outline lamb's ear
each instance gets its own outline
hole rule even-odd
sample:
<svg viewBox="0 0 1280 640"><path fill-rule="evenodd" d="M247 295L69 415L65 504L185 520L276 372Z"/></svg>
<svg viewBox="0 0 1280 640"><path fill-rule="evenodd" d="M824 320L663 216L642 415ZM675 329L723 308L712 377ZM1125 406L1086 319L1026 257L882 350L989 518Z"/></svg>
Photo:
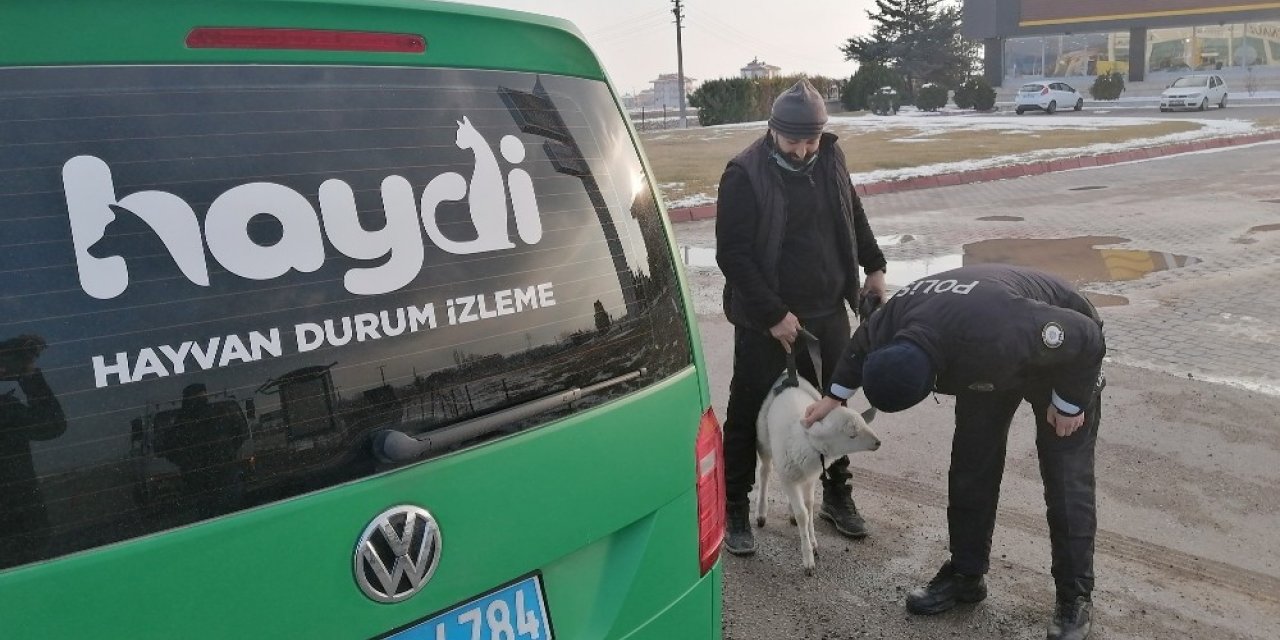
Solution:
<svg viewBox="0 0 1280 640"><path fill-rule="evenodd" d="M874 420L877 415L877 411L873 406L867 410L860 415L865 423L870 424Z"/></svg>

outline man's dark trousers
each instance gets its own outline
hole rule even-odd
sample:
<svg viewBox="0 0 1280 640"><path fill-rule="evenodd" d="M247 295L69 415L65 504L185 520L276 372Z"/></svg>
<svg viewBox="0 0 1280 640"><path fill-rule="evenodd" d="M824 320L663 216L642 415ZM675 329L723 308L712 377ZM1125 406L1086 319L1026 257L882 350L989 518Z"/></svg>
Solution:
<svg viewBox="0 0 1280 640"><path fill-rule="evenodd" d="M767 333L735 328L734 365L724 429L724 446L726 461L726 491L728 503L746 502L755 479L757 418L766 396L786 367L786 354L780 342ZM824 382L828 381L850 338L850 326L847 314L842 310L817 318L800 318L801 325L819 340ZM824 483L824 489L842 487L850 477L848 457L842 457L828 465L828 478ZM817 387L813 366L802 336L794 346L798 373Z"/></svg>
<svg viewBox="0 0 1280 640"><path fill-rule="evenodd" d="M1059 599L1091 595L1094 584L1093 559L1096 524L1094 456L1102 403L1098 395L1086 412L1085 423L1071 436L1060 438L1046 420L1051 388L1039 385L1019 391L957 394L956 403L956 423L949 476L948 522L953 566L958 573L974 575L987 573L1001 479L1004 468L1008 432L1014 414L1024 399L1031 403L1036 420L1036 443L1044 489L1052 551L1052 571Z"/></svg>

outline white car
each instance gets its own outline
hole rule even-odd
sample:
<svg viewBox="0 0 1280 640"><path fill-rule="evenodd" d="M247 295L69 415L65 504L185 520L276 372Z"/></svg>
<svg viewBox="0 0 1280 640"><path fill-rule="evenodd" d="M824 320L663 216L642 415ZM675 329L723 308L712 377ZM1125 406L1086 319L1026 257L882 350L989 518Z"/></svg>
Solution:
<svg viewBox="0 0 1280 640"><path fill-rule="evenodd" d="M1084 103L1083 97L1073 87L1062 82L1031 82L1020 87L1015 99L1016 114L1020 115L1029 110L1042 110L1050 114L1062 108L1071 108L1075 111L1081 111Z"/></svg>
<svg viewBox="0 0 1280 640"><path fill-rule="evenodd" d="M1226 108L1228 97L1228 89L1222 77L1216 74L1181 76L1162 92L1160 103L1160 111L1164 112L1176 109L1195 109L1205 111L1211 103L1221 108Z"/></svg>

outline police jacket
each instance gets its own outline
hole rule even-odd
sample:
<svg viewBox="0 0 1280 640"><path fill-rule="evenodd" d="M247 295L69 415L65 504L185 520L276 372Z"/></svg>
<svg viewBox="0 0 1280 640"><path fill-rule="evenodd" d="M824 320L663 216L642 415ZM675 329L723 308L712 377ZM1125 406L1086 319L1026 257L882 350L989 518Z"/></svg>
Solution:
<svg viewBox="0 0 1280 640"><path fill-rule="evenodd" d="M1025 268L996 264L964 267L926 277L903 288L857 329L833 376L831 394L843 398L862 385L863 362L868 353L895 340L907 340L921 347L933 361L936 391L946 394L1017 390L1033 383L1047 383L1053 388L1053 403L1063 415L1077 415L1089 406L1101 381L1101 365L1106 350L1101 320L1090 302L1064 281L1043 272Z"/></svg>
<svg viewBox="0 0 1280 640"><path fill-rule="evenodd" d="M717 204L717 262L725 276L724 309L727 317L735 326L766 332L790 311L779 294L779 266L787 221L786 191L780 170L772 156L773 144L767 133L729 162L722 180ZM876 242L859 199L849 178L844 154L836 143L837 136L826 132L821 136L817 159L811 175L826 200L826 211L835 213L835 237L840 264L835 267L847 274L839 298L856 307L860 285L857 269L860 264L868 274L885 268L885 259Z"/></svg>

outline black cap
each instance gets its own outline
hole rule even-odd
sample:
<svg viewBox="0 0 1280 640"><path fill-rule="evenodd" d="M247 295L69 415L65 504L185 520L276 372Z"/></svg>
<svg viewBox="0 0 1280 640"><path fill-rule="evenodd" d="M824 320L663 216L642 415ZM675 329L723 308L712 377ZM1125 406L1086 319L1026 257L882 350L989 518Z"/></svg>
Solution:
<svg viewBox="0 0 1280 640"><path fill-rule="evenodd" d="M917 345L905 340L899 340L874 351L868 355L863 367L863 392L869 403L879 410L891 413L910 408L927 397L934 387L934 373L932 363L927 353Z"/></svg>
<svg viewBox="0 0 1280 640"><path fill-rule="evenodd" d="M825 102L821 94L805 79L801 79L777 98L773 103L771 117L768 123L771 130L791 138L802 139L810 139L820 135L828 119Z"/></svg>

